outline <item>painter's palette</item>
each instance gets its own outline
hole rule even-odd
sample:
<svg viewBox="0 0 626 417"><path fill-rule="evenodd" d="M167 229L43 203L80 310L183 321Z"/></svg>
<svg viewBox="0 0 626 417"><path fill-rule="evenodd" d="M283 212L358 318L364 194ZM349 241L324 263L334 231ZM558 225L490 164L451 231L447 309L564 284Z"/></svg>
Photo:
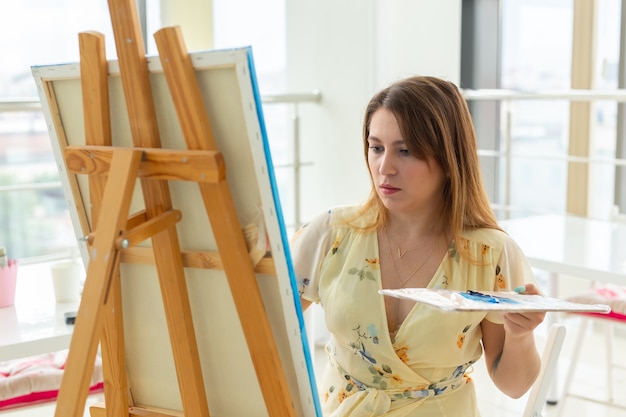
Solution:
<svg viewBox="0 0 626 417"><path fill-rule="evenodd" d="M457 291L441 289L413 288L404 288L400 289L385 289L378 291L384 295L409 300L430 305L446 311L491 311L518 312L539 311L544 312L555 311L601 313L608 314L611 310L609 306L602 304L587 304L577 303L541 295L529 295L512 292L464 291Z"/></svg>

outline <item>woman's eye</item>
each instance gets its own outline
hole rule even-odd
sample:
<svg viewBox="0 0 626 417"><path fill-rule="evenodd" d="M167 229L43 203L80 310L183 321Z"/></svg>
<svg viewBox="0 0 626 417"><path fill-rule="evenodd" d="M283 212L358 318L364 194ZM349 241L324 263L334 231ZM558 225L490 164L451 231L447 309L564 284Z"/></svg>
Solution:
<svg viewBox="0 0 626 417"><path fill-rule="evenodd" d="M398 151L400 152L399 153L404 156L409 156L411 155L409 150L407 149L402 149Z"/></svg>
<svg viewBox="0 0 626 417"><path fill-rule="evenodd" d="M379 153L382 152L383 148L379 146L369 146L370 150L375 153Z"/></svg>

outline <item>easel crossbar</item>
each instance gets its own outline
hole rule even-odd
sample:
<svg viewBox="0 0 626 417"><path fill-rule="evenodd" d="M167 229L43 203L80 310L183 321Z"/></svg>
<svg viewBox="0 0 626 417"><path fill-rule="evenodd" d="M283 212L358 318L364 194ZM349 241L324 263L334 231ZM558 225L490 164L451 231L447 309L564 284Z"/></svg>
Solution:
<svg viewBox="0 0 626 417"><path fill-rule="evenodd" d="M187 268L191 268L215 270L224 270L221 254L216 251L181 250L183 266ZM149 248L141 247L137 246L122 250L121 255L121 263L142 264L151 265L155 263L153 251ZM263 257L254 267L254 271L261 274L276 275L276 271L273 258L271 257Z"/></svg>
<svg viewBox="0 0 626 417"><path fill-rule="evenodd" d="M136 177L148 179L170 180L215 183L226 180L226 169L223 156L219 151L209 150L176 150L157 148L135 147L131 149L142 151L142 159ZM100 146L69 146L65 148L64 154L68 171L77 174L106 175L109 171L112 158L116 149L126 149L122 147Z"/></svg>

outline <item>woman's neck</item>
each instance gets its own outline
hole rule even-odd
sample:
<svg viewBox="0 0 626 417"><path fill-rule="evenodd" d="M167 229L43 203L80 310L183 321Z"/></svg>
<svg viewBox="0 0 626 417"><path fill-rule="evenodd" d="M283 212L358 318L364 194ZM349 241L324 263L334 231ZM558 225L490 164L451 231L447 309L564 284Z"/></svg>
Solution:
<svg viewBox="0 0 626 417"><path fill-rule="evenodd" d="M439 215L433 216L406 215L395 213L389 213L385 227L388 233L400 240L405 241L412 241L419 239L431 238L447 234L447 232L443 226L441 217Z"/></svg>

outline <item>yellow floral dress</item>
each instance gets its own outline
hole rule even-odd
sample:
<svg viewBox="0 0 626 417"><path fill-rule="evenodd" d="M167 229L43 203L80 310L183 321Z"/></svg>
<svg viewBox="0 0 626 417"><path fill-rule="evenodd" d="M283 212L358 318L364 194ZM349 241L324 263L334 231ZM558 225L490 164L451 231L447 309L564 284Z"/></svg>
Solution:
<svg viewBox="0 0 626 417"><path fill-rule="evenodd" d="M327 349L328 362L319 387L322 409L325 416L339 417L384 416L392 417L417 416L471 417L480 415L475 396L475 389L468 372L482 354L480 322L485 319L501 324L499 314L446 312L421 304L416 304L399 328L393 340L387 327L384 298L378 291L382 288L380 272L377 232L362 233L347 225L342 219L352 218L358 207L341 207L320 215L295 234L290 245L294 268L302 298L322 304L330 339ZM462 243L479 262L468 262L458 254L454 242L427 287L459 290L506 291L534 280L533 273L519 248L505 233L489 228L466 232ZM370 220L362 217L363 224Z"/></svg>

